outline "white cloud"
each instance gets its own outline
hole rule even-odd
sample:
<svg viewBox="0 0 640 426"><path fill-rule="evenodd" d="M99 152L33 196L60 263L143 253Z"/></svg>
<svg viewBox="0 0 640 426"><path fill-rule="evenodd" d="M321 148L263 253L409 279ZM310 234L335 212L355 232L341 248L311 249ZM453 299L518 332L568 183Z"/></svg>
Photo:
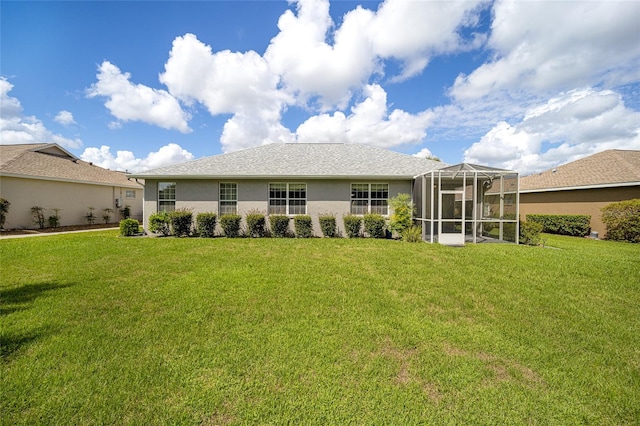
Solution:
<svg viewBox="0 0 640 426"><path fill-rule="evenodd" d="M0 143L5 144L50 143L56 143L67 148L78 148L82 146L82 142L79 138L74 139L70 139L54 133L48 130L42 122L34 116L24 116L22 107L20 101L16 98L8 95L14 86L5 77L0 77Z"/></svg>
<svg viewBox="0 0 640 426"><path fill-rule="evenodd" d="M68 111L64 110L62 110L55 116L54 120L59 123L66 126L77 123L75 121L72 113Z"/></svg>
<svg viewBox="0 0 640 426"><path fill-rule="evenodd" d="M188 127L189 114L183 111L177 100L166 91L154 89L143 85L130 83L130 73L122 73L119 68L105 60L100 66L97 76L98 81L87 90L87 97L94 97L99 96L108 98L105 104L111 114L121 121L140 121L156 125L166 129L175 129L186 134L192 130Z"/></svg>
<svg viewBox="0 0 640 426"><path fill-rule="evenodd" d="M419 152L415 153L414 156L420 158L431 158L435 157L433 153L427 148L422 148Z"/></svg>
<svg viewBox="0 0 640 426"><path fill-rule="evenodd" d="M342 112L336 112L332 115L328 114L322 114L310 118L299 126L296 132L298 142L330 142L359 143L388 148L405 144L415 144L420 142L426 137L426 129L432 119L432 112L425 111L414 115L398 109L388 113L386 92L380 85L370 85L365 88L366 99L353 107L349 116L345 116Z"/></svg>
<svg viewBox="0 0 640 426"><path fill-rule="evenodd" d="M507 0L499 0L494 5L494 14L488 46L496 53L494 59L484 64L468 75L461 74L456 80L451 92L456 99L471 99L481 97L497 90L518 91L523 90L533 93L564 90L579 86L592 86L601 84L611 87L638 80L640 76L640 26L640 8L635 1L591 2L534 2Z"/></svg>
<svg viewBox="0 0 640 426"><path fill-rule="evenodd" d="M133 172L138 172L191 160L195 157L192 154L173 142L160 148L158 151L149 153L145 158L136 158L134 154L130 151L117 151L115 157L111 152L110 147L104 145L99 148L93 147L86 148L81 156L82 160L93 163L99 166L113 170L117 170Z"/></svg>
<svg viewBox="0 0 640 426"><path fill-rule="evenodd" d="M464 153L465 161L517 170L523 175L544 170L559 164L567 162L608 149L640 149L640 112L629 109L624 104L620 95L610 90L583 89L563 93L545 103L529 109L520 123L513 126L505 122L499 123Z"/></svg>

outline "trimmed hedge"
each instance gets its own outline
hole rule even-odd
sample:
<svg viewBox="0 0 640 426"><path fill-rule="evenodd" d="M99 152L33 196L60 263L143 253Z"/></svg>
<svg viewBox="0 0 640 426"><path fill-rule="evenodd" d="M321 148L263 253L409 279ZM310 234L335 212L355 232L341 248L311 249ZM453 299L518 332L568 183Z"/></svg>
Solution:
<svg viewBox="0 0 640 426"><path fill-rule="evenodd" d="M174 236L181 237L188 237L191 233L193 221L193 215L191 211L186 209L179 209L174 211L169 214L170 218L172 231Z"/></svg>
<svg viewBox="0 0 640 426"><path fill-rule="evenodd" d="M540 242L540 235L543 229L543 225L537 222L529 221L524 222L520 222L519 233L519 243L529 245L538 245Z"/></svg>
<svg viewBox="0 0 640 426"><path fill-rule="evenodd" d="M297 238L311 238L313 235L313 229L312 220L311 216L307 215L298 215L294 217L294 224L295 234Z"/></svg>
<svg viewBox="0 0 640 426"><path fill-rule="evenodd" d="M348 214L343 217L345 232L349 238L356 238L361 236L362 221L363 221L362 217L356 215Z"/></svg>
<svg viewBox="0 0 640 426"><path fill-rule="evenodd" d="M386 225L385 220L383 216L379 214L372 213L364 215L364 230L367 235L371 238L386 238L385 225Z"/></svg>
<svg viewBox="0 0 640 426"><path fill-rule="evenodd" d="M139 222L134 219L124 219L119 222L120 235L127 237L135 235L139 232Z"/></svg>
<svg viewBox="0 0 640 426"><path fill-rule="evenodd" d="M583 237L589 235L591 229L590 224L591 216L587 215L555 215L533 214L529 214L525 216L527 222L533 222L541 224L543 228L542 232L556 234Z"/></svg>
<svg viewBox="0 0 640 426"><path fill-rule="evenodd" d="M640 199L633 199L609 204L601 209L602 213L602 220L606 227L606 238L611 240L632 242L633 243L640 243Z"/></svg>
<svg viewBox="0 0 640 426"><path fill-rule="evenodd" d="M166 236L170 235L170 218L169 213L165 212L156 212L158 213L151 214L149 218L149 230L154 233L162 234Z"/></svg>
<svg viewBox="0 0 640 426"><path fill-rule="evenodd" d="M283 238L289 236L289 217L285 215L270 215L269 218L271 232L273 237L278 237Z"/></svg>
<svg viewBox="0 0 640 426"><path fill-rule="evenodd" d="M331 214L324 214L319 216L319 220L321 231L324 237L332 238L337 236L337 228L336 217Z"/></svg>
<svg viewBox="0 0 640 426"><path fill-rule="evenodd" d="M224 235L228 238L237 238L240 236L241 226L241 222L242 218L240 215L232 213L221 215L220 220L220 224L222 228Z"/></svg>
<svg viewBox="0 0 640 426"><path fill-rule="evenodd" d="M247 232L247 236L257 238L265 237L267 232L266 227L266 220L264 214L256 211L250 211L246 216Z"/></svg>
<svg viewBox="0 0 640 426"><path fill-rule="evenodd" d="M215 229L217 222L217 217L216 213L210 212L204 212L202 213L198 213L196 217L196 228L198 233L201 238L213 238L215 234Z"/></svg>

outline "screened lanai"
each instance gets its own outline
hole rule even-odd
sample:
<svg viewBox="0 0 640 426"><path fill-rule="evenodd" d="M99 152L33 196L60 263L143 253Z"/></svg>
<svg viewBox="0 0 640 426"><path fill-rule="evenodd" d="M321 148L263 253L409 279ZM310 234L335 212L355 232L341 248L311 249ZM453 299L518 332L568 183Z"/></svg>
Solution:
<svg viewBox="0 0 640 426"><path fill-rule="evenodd" d="M518 217L519 211L518 172L464 163L457 165L435 170L416 177L414 189L415 199L419 201L416 206L416 219L422 223L423 240L432 243L436 242L447 245L463 245L467 242L477 243L484 242L518 242Z"/></svg>

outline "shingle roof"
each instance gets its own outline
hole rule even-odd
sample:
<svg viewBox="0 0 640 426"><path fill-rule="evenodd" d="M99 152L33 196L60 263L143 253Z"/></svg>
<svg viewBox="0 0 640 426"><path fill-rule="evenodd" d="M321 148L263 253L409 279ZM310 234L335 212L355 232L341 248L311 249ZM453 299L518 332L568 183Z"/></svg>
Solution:
<svg viewBox="0 0 640 426"><path fill-rule="evenodd" d="M0 145L0 176L9 176L90 183L101 185L111 185L123 187L142 188L136 182L130 181L124 173L105 169L79 159L56 144L21 144L19 145Z"/></svg>
<svg viewBox="0 0 640 426"><path fill-rule="evenodd" d="M536 174L520 178L520 192L548 189L555 189L583 187L601 187L640 184L640 151L630 150L609 150Z"/></svg>
<svg viewBox="0 0 640 426"><path fill-rule="evenodd" d="M448 165L444 163L359 144L319 143L275 143L240 151L203 158L187 162L133 174L130 176L144 178L212 178L216 177L227 178L366 178L409 179L419 174Z"/></svg>

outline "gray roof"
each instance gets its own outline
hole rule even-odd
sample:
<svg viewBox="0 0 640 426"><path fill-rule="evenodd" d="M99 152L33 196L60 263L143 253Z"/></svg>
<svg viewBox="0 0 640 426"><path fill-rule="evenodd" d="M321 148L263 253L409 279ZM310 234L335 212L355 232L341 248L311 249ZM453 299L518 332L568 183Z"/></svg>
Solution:
<svg viewBox="0 0 640 426"><path fill-rule="evenodd" d="M242 179L257 178L304 178L308 179L333 178L367 178L408 179L431 170L448 166L444 163L360 144L316 143L275 143L240 151L213 156L133 174L132 177L151 179L176 178L237 178Z"/></svg>

